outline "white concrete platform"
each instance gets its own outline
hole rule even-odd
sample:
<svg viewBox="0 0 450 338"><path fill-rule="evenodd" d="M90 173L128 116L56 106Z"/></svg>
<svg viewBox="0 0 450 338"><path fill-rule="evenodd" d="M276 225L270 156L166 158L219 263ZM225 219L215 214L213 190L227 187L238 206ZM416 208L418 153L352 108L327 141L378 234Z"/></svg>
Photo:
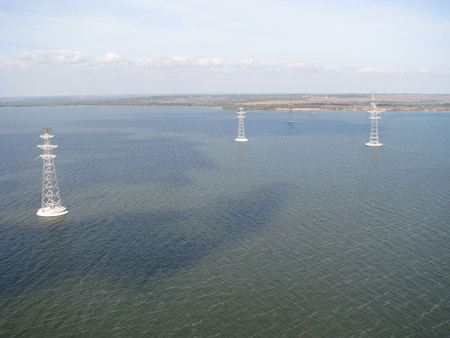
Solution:
<svg viewBox="0 0 450 338"><path fill-rule="evenodd" d="M69 212L68 211L65 207L53 207L55 208L48 207L47 207L39 209L36 213L36 215L42 217L51 217L60 216L65 214Z"/></svg>

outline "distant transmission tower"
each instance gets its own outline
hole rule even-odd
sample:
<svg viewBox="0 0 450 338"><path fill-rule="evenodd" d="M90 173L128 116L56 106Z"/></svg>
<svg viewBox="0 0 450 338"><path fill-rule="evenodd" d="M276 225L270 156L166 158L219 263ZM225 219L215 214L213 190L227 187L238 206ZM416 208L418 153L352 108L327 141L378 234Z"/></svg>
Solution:
<svg viewBox="0 0 450 338"><path fill-rule="evenodd" d="M54 135L50 135L49 132L51 128L43 128L45 133L39 136L44 139L44 145L38 145L38 147L44 150L44 154L39 155L43 160L43 171L42 194L42 199L41 208L37 211L36 215L46 217L65 215L68 211L62 206L60 196L57 180L54 159L57 156L52 154L52 150L59 146L50 144L50 139L54 137Z"/></svg>
<svg viewBox="0 0 450 338"><path fill-rule="evenodd" d="M288 118L287 122L289 123L293 123L294 121L293 122L292 111L292 105L290 102L289 107Z"/></svg>
<svg viewBox="0 0 450 338"><path fill-rule="evenodd" d="M245 111L244 112L242 107L240 107L238 112L235 112L239 115L237 117L239 120L238 132L238 136L235 140L235 141L240 142L245 142L249 140L245 137L244 121L245 117L246 116L244 116L246 112Z"/></svg>
<svg viewBox="0 0 450 338"><path fill-rule="evenodd" d="M371 106L371 110L367 111L369 113L368 117L371 121L371 125L370 140L366 145L366 146L373 147L381 147L382 143L379 142L378 133L378 120L382 117L377 114L379 114L383 112L383 110L377 110L375 102L375 98L373 93L372 95Z"/></svg>

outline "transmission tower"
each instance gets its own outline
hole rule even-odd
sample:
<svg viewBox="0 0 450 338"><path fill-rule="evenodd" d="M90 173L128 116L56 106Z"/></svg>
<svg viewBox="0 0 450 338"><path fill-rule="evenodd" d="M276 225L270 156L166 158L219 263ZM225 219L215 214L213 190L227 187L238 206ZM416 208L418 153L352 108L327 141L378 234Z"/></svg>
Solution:
<svg viewBox="0 0 450 338"><path fill-rule="evenodd" d="M379 142L378 133L378 120L382 117L377 114L381 114L384 110L377 110L375 100L374 94L372 94L371 106L371 110L367 111L369 115L368 116L368 117L371 121L371 125L370 140L366 145L366 146L373 147L381 147L382 143Z"/></svg>
<svg viewBox="0 0 450 338"><path fill-rule="evenodd" d="M245 142L249 140L245 137L244 121L245 117L246 116L244 116L246 112L245 111L244 112L242 107L240 107L238 112L235 112L238 114L237 118L239 119L238 132L238 136L235 140L235 141L240 142Z"/></svg>
<svg viewBox="0 0 450 338"><path fill-rule="evenodd" d="M293 122L292 111L292 105L290 102L289 106L288 117L287 123L293 123L294 121Z"/></svg>
<svg viewBox="0 0 450 338"><path fill-rule="evenodd" d="M50 135L49 132L51 128L44 128L44 135L39 136L44 139L44 145L37 145L45 152L39 156L43 159L43 171L42 194L41 208L37 211L36 215L46 217L65 215L68 211L61 204L61 200L57 180L54 159L57 156L52 154L52 150L59 146L50 144L50 139L54 137L54 135Z"/></svg>

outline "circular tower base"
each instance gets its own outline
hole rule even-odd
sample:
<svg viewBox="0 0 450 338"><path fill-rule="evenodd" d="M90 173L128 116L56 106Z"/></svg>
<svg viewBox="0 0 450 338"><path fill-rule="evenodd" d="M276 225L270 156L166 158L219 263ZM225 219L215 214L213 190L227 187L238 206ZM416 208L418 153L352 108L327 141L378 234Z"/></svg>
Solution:
<svg viewBox="0 0 450 338"><path fill-rule="evenodd" d="M235 141L238 142L246 142L249 140L246 138L236 138Z"/></svg>
<svg viewBox="0 0 450 338"><path fill-rule="evenodd" d="M51 217L60 216L65 214L69 212L68 211L65 207L53 207L55 208L48 207L47 207L39 209L36 213L36 215L42 217Z"/></svg>
<svg viewBox="0 0 450 338"><path fill-rule="evenodd" d="M371 147L381 147L382 145L382 143L371 143L369 142L365 144L366 146Z"/></svg>

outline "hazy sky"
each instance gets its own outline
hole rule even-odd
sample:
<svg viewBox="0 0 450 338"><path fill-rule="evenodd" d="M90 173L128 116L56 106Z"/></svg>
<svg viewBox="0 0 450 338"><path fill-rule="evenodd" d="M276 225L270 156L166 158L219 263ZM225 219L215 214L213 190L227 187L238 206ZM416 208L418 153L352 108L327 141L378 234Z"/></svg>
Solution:
<svg viewBox="0 0 450 338"><path fill-rule="evenodd" d="M0 0L0 97L13 96L126 94L230 93L450 93L450 0Z"/></svg>

